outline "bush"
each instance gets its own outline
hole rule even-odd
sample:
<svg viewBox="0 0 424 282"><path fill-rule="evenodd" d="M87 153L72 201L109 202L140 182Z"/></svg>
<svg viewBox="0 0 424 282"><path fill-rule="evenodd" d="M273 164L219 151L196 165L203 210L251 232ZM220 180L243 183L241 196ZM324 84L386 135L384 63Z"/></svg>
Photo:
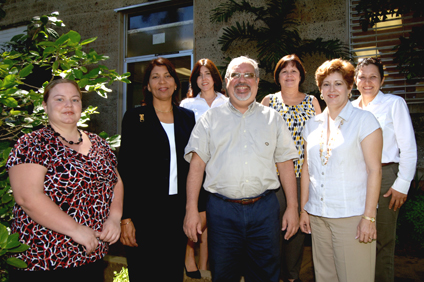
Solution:
<svg viewBox="0 0 424 282"><path fill-rule="evenodd" d="M397 252L420 257L424 257L424 185L421 184L424 177L418 178L418 172L417 172L411 185L408 195L408 199L400 210L397 225Z"/></svg>

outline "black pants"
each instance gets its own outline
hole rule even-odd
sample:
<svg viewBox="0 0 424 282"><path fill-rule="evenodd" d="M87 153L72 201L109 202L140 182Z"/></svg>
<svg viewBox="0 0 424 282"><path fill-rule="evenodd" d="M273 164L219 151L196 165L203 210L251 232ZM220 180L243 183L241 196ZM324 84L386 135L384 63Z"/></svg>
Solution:
<svg viewBox="0 0 424 282"><path fill-rule="evenodd" d="M65 282L104 282L104 274L105 264L103 260L99 260L94 263L92 263L82 266L74 268L63 268L55 270L49 271L26 271L14 269L9 269L9 281L12 282L35 281L52 282L58 282L56 281Z"/></svg>

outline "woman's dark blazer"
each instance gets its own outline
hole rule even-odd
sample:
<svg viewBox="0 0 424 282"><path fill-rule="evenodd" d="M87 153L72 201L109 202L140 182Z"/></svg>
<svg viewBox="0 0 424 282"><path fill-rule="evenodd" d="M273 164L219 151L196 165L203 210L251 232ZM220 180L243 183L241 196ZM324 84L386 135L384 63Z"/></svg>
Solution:
<svg viewBox="0 0 424 282"><path fill-rule="evenodd" d="M170 148L167 135L156 114L153 105L147 105L128 110L125 114L122 123L121 146L119 150L118 169L124 185L124 208L123 219L131 218L137 228L138 223L148 224L155 221L169 209L172 208L171 212L183 220L185 212L186 190L186 181L189 168L189 163L184 160L184 151L195 123L194 113L190 110L173 105L174 129L177 156L178 196L169 196ZM172 198L173 207L169 207L169 198ZM179 228L182 228L182 222Z"/></svg>

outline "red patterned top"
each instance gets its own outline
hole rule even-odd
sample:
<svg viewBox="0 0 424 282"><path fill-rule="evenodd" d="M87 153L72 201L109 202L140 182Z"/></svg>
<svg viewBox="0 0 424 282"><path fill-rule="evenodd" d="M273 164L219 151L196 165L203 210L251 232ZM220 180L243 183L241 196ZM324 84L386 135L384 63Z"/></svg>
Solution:
<svg viewBox="0 0 424 282"><path fill-rule="evenodd" d="M47 168L44 184L45 194L64 211L79 223L88 226L97 231L101 231L104 222L109 215L114 186L117 182L116 166L118 161L105 140L93 133L87 133L92 145L87 156L81 154L68 147L63 145L59 139L50 128L44 128L22 136L18 141L10 155L6 166L8 170L12 166L24 163L32 163L41 165ZM103 257L108 251L108 243L102 242L93 253L88 254L84 251L83 246L75 242L69 237L46 228L36 223L25 213L21 207L16 204L13 211L14 217L11 228L13 233L18 232L22 243L28 244L30 247L26 252L16 255L28 264L27 270L33 271L40 270L53 270L59 268L77 267L97 260Z"/></svg>

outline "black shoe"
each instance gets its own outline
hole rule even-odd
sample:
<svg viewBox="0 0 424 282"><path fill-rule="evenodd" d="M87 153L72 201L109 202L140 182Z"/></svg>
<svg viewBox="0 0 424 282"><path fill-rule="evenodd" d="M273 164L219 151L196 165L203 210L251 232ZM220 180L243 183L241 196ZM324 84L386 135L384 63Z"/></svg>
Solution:
<svg viewBox="0 0 424 282"><path fill-rule="evenodd" d="M185 266L185 271L187 276L194 279L201 279L201 274L199 270L194 271L190 272L188 272L186 267Z"/></svg>

